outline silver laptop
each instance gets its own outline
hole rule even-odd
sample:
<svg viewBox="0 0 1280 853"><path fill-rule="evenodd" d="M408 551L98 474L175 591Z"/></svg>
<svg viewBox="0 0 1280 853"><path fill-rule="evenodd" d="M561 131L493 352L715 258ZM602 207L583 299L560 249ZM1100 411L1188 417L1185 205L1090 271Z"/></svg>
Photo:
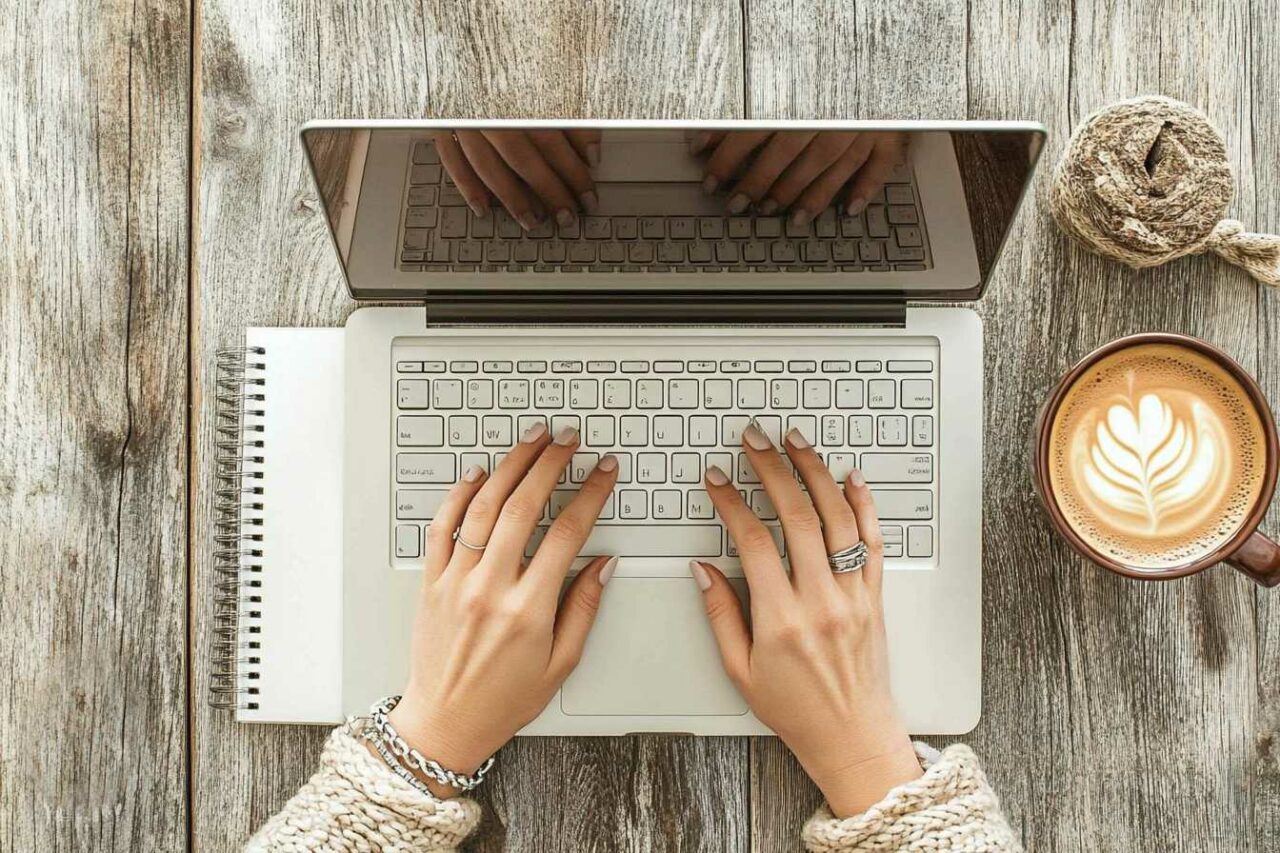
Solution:
<svg viewBox="0 0 1280 853"><path fill-rule="evenodd" d="M717 564L747 596L737 555L701 485L707 465L731 472L745 499L787 547L769 499L740 449L740 433L752 416L777 440L791 427L803 431L838 479L857 465L873 487L886 538L885 604L894 691L912 732L963 733L977 724L981 705L982 326L973 310L955 304L981 296L1041 149L1043 129L1028 123L696 122L422 122L312 122L301 134L352 298L396 305L361 308L347 321L344 487L344 710L357 711L373 696L395 692L404 682L424 531L445 492L469 465L495 466L524 429L537 421L580 428L583 443L546 510L543 532L603 453L621 460L618 487L583 553L622 557L580 666L525 734L612 735L643 731L717 735L765 733L723 673L687 562L694 556ZM731 213L734 176L712 192L703 183L710 152L690 143L706 130L767 140L785 134L877 133L896 140L901 156L880 175L863 209L848 210L843 193L807 223L761 203ZM532 129L600 133L589 163L598 201L571 218L521 222L496 199L483 216L470 208L441 150L463 133L523 135Z"/></svg>

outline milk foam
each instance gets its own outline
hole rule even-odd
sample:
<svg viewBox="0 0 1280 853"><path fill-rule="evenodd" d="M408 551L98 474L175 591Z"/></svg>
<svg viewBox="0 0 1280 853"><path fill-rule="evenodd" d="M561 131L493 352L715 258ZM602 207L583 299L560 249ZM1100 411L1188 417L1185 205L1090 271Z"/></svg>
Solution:
<svg viewBox="0 0 1280 853"><path fill-rule="evenodd" d="M1054 420L1051 433L1050 483L1058 504L1071 527L1095 550L1124 564L1142 568L1163 568L1191 562L1218 547L1236 532L1258 499L1265 474L1265 440L1261 421L1245 390L1217 363L1195 351L1169 344L1144 344L1111 354L1085 373L1067 393Z"/></svg>

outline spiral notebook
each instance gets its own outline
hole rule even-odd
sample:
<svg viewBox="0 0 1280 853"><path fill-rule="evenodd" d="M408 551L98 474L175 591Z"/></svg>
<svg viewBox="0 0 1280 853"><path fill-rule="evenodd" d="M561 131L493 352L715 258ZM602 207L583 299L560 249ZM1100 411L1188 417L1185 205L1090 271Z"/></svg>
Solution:
<svg viewBox="0 0 1280 853"><path fill-rule="evenodd" d="M328 723L342 720L342 501L344 329L249 328L242 348L218 352L217 552L218 592L212 704L235 710L236 719L243 722Z"/></svg>

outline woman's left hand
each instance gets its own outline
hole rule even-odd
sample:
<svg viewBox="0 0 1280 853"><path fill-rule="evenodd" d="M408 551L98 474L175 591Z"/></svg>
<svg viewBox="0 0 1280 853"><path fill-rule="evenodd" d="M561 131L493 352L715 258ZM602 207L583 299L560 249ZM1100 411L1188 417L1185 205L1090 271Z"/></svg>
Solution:
<svg viewBox="0 0 1280 853"><path fill-rule="evenodd" d="M599 556L582 569L560 602L562 584L615 485L617 458L605 456L552 524L534 557L525 566L525 549L560 478L578 446L578 431L567 428L551 440L541 423L527 431L490 477L477 467L469 470L451 491L428 529L424 577L412 641L411 671L402 699L389 716L400 735L413 747L450 770L470 774L544 709L578 661L615 561ZM455 788L427 782L442 798L458 794ZM485 546L481 551L463 546L463 541Z"/></svg>

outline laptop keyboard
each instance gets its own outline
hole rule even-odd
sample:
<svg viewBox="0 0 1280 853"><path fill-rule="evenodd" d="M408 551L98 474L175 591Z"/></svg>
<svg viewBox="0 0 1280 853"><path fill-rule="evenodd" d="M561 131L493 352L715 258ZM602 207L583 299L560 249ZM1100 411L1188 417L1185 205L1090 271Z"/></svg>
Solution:
<svg viewBox="0 0 1280 853"><path fill-rule="evenodd" d="M920 271L933 266L922 208L910 167L898 166L875 198L856 216L839 216L834 208L825 209L814 221L800 226L781 216L679 215L643 216L583 216L567 227L549 220L527 233L500 205L481 218L472 212L441 164L431 142L417 142L413 148L406 178L398 262L401 271L708 273L731 271L848 272ZM724 202L704 196L695 184L661 183L646 186L645 200L662 211L721 210Z"/></svg>
<svg viewBox="0 0 1280 853"><path fill-rule="evenodd" d="M392 551L405 567L418 567L424 528L462 472L474 464L491 471L526 429L540 421L554 434L568 425L581 431L581 445L553 495L528 550L531 555L549 525L605 453L619 458L619 482L582 554L605 553L629 557L719 558L730 569L737 554L702 486L705 468L716 464L735 481L743 497L773 533L785 556L785 545L774 508L741 447L741 435L752 417L779 447L786 431L798 428L820 454L837 481L857 465L873 488L892 565L926 567L937 563L937 344L888 344L786 347L788 358L745 346L690 346L687 353L668 346L619 346L606 361L602 347L528 346L502 353L485 346L486 361L466 348L398 346L393 349Z"/></svg>

